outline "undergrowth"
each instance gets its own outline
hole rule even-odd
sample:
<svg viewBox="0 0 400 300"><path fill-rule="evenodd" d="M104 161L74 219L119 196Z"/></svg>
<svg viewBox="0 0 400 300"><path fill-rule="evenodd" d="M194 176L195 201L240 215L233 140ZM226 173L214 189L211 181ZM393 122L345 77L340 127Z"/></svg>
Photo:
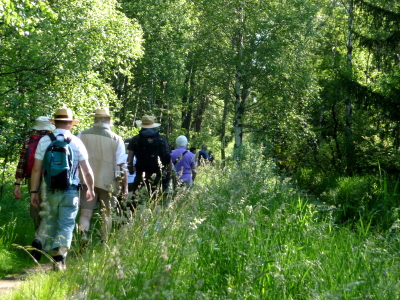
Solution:
<svg viewBox="0 0 400 300"><path fill-rule="evenodd" d="M167 209L151 209L147 206L140 207L134 217L125 225L117 226L109 243L105 244L92 243L81 256L72 250L67 262L67 271L63 273L40 273L34 275L7 299L342 299L395 299L399 292L399 276L398 241L395 235L389 236L371 229L371 220L358 219L350 226L338 223L333 210L326 209L325 205L316 203L297 191L288 178L284 180L275 175L273 164L255 153L252 161L229 166L222 170L209 166L200 168L193 191L179 194Z"/></svg>

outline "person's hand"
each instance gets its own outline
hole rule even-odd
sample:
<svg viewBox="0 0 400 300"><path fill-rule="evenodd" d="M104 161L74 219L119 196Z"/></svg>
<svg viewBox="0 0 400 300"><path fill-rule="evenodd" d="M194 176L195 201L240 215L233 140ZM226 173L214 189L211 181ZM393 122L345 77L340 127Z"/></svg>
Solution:
<svg viewBox="0 0 400 300"><path fill-rule="evenodd" d="M21 192L20 185L15 185L13 194L16 200L20 200L22 196Z"/></svg>
<svg viewBox="0 0 400 300"><path fill-rule="evenodd" d="M91 201L94 200L95 196L94 190L92 190L88 188L86 195L86 198L89 203Z"/></svg>
<svg viewBox="0 0 400 300"><path fill-rule="evenodd" d="M130 175L133 175L136 171L136 170L135 166L131 165L128 165L128 171Z"/></svg>
<svg viewBox="0 0 400 300"><path fill-rule="evenodd" d="M31 193L31 197L30 200L31 204L34 208L38 208L39 206L39 197L38 193Z"/></svg>

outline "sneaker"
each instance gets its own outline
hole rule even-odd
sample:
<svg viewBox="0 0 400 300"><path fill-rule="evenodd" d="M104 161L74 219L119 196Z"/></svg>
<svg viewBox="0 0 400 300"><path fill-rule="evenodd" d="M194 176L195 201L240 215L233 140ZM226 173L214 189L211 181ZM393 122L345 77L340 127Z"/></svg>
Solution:
<svg viewBox="0 0 400 300"><path fill-rule="evenodd" d="M54 261L53 266L53 270L56 271L62 271L66 270L66 266L64 257L61 255L57 255L52 257Z"/></svg>
<svg viewBox="0 0 400 300"><path fill-rule="evenodd" d="M34 241L32 243L32 248L34 248L31 252L31 254L34 258L36 261L40 261L40 260L42 256L42 244L39 239L34 239Z"/></svg>

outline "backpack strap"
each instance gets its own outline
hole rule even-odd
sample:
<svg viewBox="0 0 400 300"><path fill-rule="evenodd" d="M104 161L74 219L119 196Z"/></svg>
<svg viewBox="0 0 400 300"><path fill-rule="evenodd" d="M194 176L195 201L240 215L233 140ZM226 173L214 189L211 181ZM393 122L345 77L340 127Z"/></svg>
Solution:
<svg viewBox="0 0 400 300"><path fill-rule="evenodd" d="M48 133L49 138L50 136L51 141L53 141L57 140L57 137L53 134L55 133L52 132ZM69 137L65 138L64 134L59 134L56 136L62 135L64 137L64 141L69 144L71 142L71 138Z"/></svg>
<svg viewBox="0 0 400 300"><path fill-rule="evenodd" d="M177 162L178 163L188 151L188 150L184 151L173 163L175 166Z"/></svg>
<svg viewBox="0 0 400 300"><path fill-rule="evenodd" d="M56 139L56 137L53 132L49 132L51 133L48 133L49 138L50 136L51 141L55 141Z"/></svg>

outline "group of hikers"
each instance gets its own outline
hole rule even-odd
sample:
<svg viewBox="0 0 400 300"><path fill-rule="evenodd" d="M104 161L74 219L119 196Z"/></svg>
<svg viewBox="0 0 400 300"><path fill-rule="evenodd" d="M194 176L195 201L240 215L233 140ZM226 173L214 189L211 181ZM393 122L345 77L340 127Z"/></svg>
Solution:
<svg viewBox="0 0 400 300"><path fill-rule="evenodd" d="M25 142L21 151L15 177L14 198L21 199L21 183L26 180L30 194L30 215L34 221L35 231L31 254L38 262L45 251L52 257L54 270L65 270L67 253L71 246L76 220L79 211L78 227L81 234L81 246L88 242L90 225L95 210L99 209L101 217L101 241L106 242L112 227L112 214L115 209L124 210L134 213L139 204L143 201L137 194L144 187L149 199L158 199L158 196L177 189L190 189L196 176L196 165L214 161L211 151L207 153L207 145L203 145L201 150L197 153L195 148L188 149L188 140L183 134L176 139L176 147L173 151L166 137L160 134L158 128L161 124L155 122L153 116L144 116L134 123L141 128L138 135L125 140L111 130L112 121L108 109L97 109L92 116L94 121L92 127L81 132L76 136L71 133L71 128L80 122L73 118L73 111L68 108L58 108L53 119L42 116L36 119L33 133ZM163 205L169 205L167 200Z"/></svg>

